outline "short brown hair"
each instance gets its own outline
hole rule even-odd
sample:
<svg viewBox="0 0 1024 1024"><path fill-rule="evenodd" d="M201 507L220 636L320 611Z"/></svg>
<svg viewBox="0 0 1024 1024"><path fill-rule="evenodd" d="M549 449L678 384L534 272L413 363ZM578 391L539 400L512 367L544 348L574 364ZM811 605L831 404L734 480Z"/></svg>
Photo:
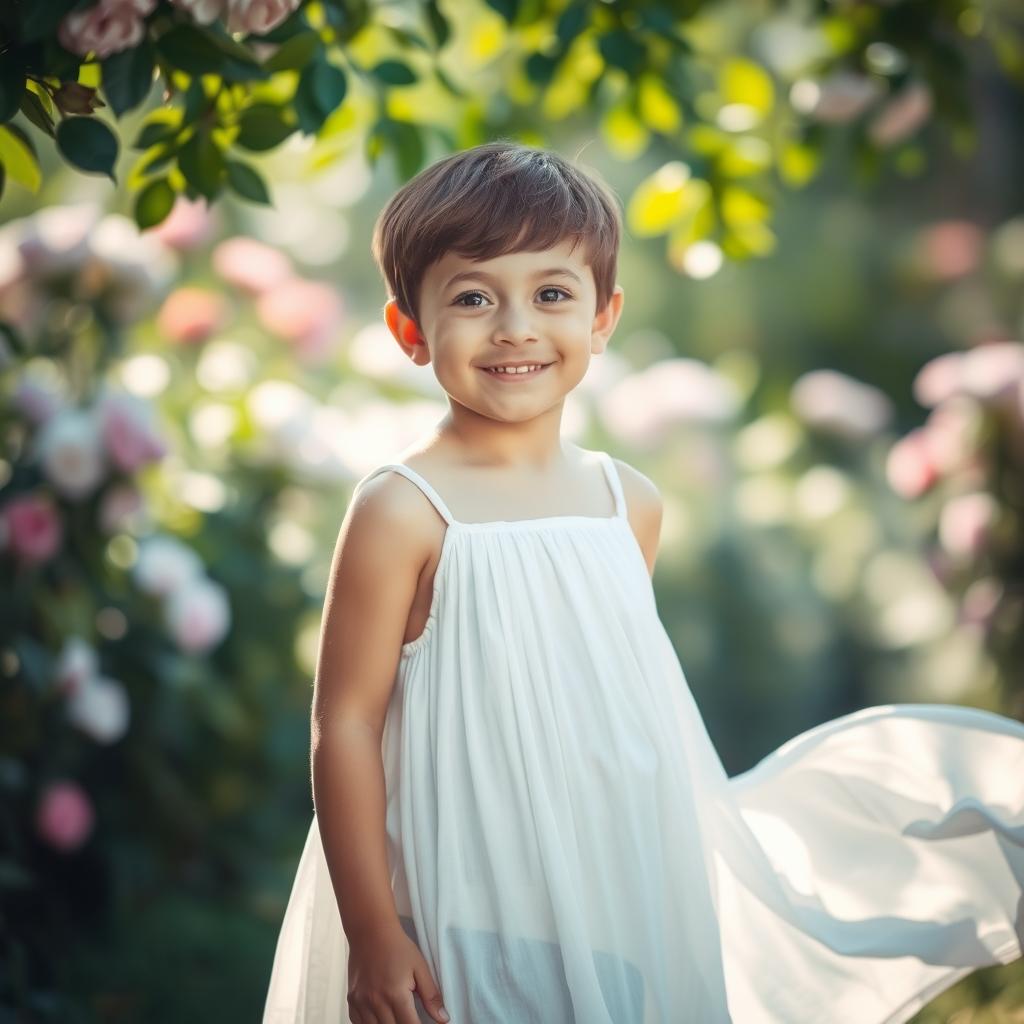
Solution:
<svg viewBox="0 0 1024 1024"><path fill-rule="evenodd" d="M417 321L419 313L419 292L426 269L451 250L468 259L485 260L512 252L536 251L553 247L569 237L584 243L596 286L598 312L608 303L614 290L621 223L616 194L598 178L578 168L554 152L500 139L445 157L419 172L396 192L375 221L371 252L401 313Z"/></svg>

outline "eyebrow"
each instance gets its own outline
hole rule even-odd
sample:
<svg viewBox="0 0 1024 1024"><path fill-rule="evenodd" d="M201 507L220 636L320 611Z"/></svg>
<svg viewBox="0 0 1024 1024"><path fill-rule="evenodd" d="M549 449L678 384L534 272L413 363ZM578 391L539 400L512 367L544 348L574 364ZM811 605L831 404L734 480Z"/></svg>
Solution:
<svg viewBox="0 0 1024 1024"><path fill-rule="evenodd" d="M495 277L483 271L463 271L452 276L445 286L445 290L457 282L466 279L479 279L492 282L497 281ZM564 276L569 277L581 284L583 283L580 277L570 269L562 267L554 267L538 271L532 276L537 277Z"/></svg>

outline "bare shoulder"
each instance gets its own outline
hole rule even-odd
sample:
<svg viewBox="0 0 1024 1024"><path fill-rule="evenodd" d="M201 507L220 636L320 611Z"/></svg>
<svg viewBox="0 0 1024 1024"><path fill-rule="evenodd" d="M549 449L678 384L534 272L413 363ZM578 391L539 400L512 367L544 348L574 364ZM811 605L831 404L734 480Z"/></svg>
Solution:
<svg viewBox="0 0 1024 1024"><path fill-rule="evenodd" d="M629 521L647 562L649 573L653 575L660 537L663 513L663 498L658 488L648 476L623 460L612 457L622 485Z"/></svg>

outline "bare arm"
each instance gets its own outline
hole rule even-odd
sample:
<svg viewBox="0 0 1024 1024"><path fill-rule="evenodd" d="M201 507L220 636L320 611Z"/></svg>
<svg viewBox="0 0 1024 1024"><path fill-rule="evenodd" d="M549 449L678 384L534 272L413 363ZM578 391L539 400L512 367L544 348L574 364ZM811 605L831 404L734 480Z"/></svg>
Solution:
<svg viewBox="0 0 1024 1024"><path fill-rule="evenodd" d="M617 459L616 463L623 486L629 520L648 567L649 574L653 576L658 551L663 514L663 499L656 485L645 475L627 463Z"/></svg>
<svg viewBox="0 0 1024 1024"><path fill-rule="evenodd" d="M326 858L346 935L354 942L400 926L389 879L385 825L386 796L381 747L386 710L392 692L404 631L419 575L430 555L431 534L440 524L430 521L428 504L412 485L386 473L364 483L345 516L335 549L324 610L314 690L311 726L311 758L313 797Z"/></svg>

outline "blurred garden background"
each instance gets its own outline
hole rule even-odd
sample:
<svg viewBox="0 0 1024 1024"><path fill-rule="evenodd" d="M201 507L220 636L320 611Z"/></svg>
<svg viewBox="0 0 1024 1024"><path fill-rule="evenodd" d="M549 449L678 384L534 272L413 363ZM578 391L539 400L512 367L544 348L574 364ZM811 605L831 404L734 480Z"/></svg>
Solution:
<svg viewBox="0 0 1024 1024"><path fill-rule="evenodd" d="M655 584L658 606L725 767L734 776L801 731L857 708L892 702L958 703L1024 718L1024 20L1009 0L793 3L404 0L383 3L220 0L64 0L8 7L0 17L0 842L0 1022L254 1021L260 1016L282 912L310 818L309 713L323 599L334 542L355 480L429 430L447 408L431 370L405 360L381 319L385 294L368 250L373 221L396 186L445 152L501 137L548 146L598 172L622 199L626 226L618 269L627 300L617 334L564 407L564 435L630 461L656 481L667 503ZM1024 1021L1024 964L975 971L914 1017L918 1024L1006 1024Z"/></svg>

